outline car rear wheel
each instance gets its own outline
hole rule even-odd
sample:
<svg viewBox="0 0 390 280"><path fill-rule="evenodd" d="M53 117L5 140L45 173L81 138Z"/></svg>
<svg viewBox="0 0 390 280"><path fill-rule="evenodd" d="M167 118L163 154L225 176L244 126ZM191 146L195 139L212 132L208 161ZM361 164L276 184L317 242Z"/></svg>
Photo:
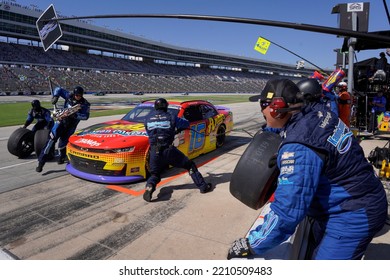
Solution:
<svg viewBox="0 0 390 280"><path fill-rule="evenodd" d="M224 125L220 125L217 131L216 142L216 148L219 148L223 146L225 142L226 134L226 127Z"/></svg>
<svg viewBox="0 0 390 280"><path fill-rule="evenodd" d="M29 156L34 150L34 133L30 130L26 128L17 128L11 135L8 140L7 147L9 152L14 155L20 158L24 158Z"/></svg>

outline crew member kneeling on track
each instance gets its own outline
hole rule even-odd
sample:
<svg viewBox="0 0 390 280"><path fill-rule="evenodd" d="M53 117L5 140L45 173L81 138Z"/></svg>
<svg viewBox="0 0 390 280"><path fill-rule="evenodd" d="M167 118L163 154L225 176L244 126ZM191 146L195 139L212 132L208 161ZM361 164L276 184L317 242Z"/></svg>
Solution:
<svg viewBox="0 0 390 280"><path fill-rule="evenodd" d="M155 101L154 106L155 111L145 120L145 125L146 131L149 137L150 150L149 165L149 170L151 175L148 179L143 197L145 201L150 202L152 198L152 194L156 190L156 186L161 180L161 173L166 167L170 165L174 167L185 168L189 173L193 181L200 190L201 193L206 193L212 191L212 185L206 182L194 163L173 145L174 137L177 131L181 131L189 127L189 123L188 120L174 116L168 112L168 104L167 100L163 98L160 98Z"/></svg>

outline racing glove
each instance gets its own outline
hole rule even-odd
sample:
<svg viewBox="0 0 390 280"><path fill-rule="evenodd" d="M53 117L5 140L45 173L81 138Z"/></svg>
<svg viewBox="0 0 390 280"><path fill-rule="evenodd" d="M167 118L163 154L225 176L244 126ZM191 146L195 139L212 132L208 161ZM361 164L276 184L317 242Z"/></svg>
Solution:
<svg viewBox="0 0 390 280"><path fill-rule="evenodd" d="M250 248L249 242L247 238L241 238L235 241L234 241L228 253L227 258L229 260L233 258L247 258L254 254L253 253Z"/></svg>
<svg viewBox="0 0 390 280"><path fill-rule="evenodd" d="M53 98L52 96L51 102L54 106L58 101L59 97L58 96L54 96Z"/></svg>

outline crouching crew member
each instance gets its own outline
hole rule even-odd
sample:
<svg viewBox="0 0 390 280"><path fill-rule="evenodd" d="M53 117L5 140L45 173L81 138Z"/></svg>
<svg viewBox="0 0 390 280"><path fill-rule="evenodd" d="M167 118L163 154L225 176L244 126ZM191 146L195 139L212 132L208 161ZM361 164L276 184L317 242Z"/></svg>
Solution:
<svg viewBox="0 0 390 280"><path fill-rule="evenodd" d="M161 173L169 165L180 168L185 168L189 173L195 185L199 188L201 193L206 193L211 191L212 187L210 183L206 183L203 177L197 168L194 162L188 159L182 152L172 145L176 131L184 130L189 127L189 121L185 119L174 116L168 112L168 104L167 100L163 98L160 98L155 101L154 107L155 111L146 118L145 123L146 131L149 137L150 150L149 165L149 169L151 175L148 179L143 197L145 201L150 202L152 197L152 193L156 190L156 186L161 180Z"/></svg>

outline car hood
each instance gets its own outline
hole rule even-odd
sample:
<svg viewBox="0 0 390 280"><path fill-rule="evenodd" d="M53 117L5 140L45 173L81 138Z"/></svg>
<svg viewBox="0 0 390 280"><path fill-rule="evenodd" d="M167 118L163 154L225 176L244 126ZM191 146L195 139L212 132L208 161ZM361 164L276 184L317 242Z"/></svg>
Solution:
<svg viewBox="0 0 390 280"><path fill-rule="evenodd" d="M143 124L119 120L117 121L113 121L97 124L78 131L70 137L69 142L75 145L86 148L104 149L128 147L130 146L144 144L148 142L148 137Z"/></svg>

